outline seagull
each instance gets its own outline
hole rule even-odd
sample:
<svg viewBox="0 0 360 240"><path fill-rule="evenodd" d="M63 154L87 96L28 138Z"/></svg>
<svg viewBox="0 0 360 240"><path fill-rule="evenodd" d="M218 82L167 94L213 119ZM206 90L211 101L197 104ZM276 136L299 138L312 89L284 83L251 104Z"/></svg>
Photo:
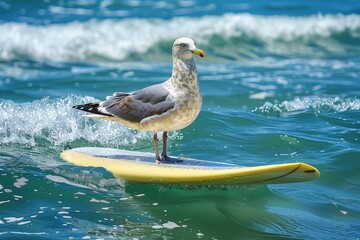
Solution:
<svg viewBox="0 0 360 240"><path fill-rule="evenodd" d="M87 117L113 121L120 123L132 129L147 131L152 131L155 151L155 163L171 161L167 154L167 132L179 130L187 127L196 119L200 111L202 103L202 98L199 86L196 66L193 57L194 54L205 58L205 52L197 48L193 40L184 36L175 40L172 47L173 68L171 77L163 83L150 86L140 90L128 93L124 92L115 92L112 96L108 96L104 101L73 106L76 109L91 113L83 116ZM163 132L162 136L163 142L163 150L160 159L157 132Z"/></svg>

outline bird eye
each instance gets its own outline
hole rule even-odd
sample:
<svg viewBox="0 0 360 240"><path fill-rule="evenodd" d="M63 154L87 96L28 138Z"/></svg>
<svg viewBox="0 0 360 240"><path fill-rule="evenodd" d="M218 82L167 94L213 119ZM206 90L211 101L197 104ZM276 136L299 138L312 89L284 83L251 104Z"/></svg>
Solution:
<svg viewBox="0 0 360 240"><path fill-rule="evenodd" d="M181 47L185 47L185 43L181 43L180 45Z"/></svg>

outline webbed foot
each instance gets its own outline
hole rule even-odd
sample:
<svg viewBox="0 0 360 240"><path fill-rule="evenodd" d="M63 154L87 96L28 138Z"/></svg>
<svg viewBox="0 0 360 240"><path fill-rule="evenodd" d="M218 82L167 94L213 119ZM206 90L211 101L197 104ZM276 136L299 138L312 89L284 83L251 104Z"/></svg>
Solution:
<svg viewBox="0 0 360 240"><path fill-rule="evenodd" d="M160 164L161 163L167 164L171 164L180 163L184 161L182 160L177 158L166 156L162 156L161 159L156 159L156 163Z"/></svg>

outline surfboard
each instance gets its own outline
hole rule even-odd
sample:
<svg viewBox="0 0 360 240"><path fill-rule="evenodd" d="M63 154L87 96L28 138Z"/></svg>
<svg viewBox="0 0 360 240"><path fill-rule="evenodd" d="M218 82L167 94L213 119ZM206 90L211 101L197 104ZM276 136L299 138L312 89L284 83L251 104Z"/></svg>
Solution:
<svg viewBox="0 0 360 240"><path fill-rule="evenodd" d="M207 185L246 185L269 184L292 183L308 181L314 180L320 176L320 172L315 168L307 164L299 162L291 163L269 165L245 167L234 164L180 157L170 157L172 161L166 162L156 163L154 159L154 153L137 152L108 148L86 147L64 150L60 156L63 160L78 166L89 167L101 167L111 172L115 177L123 179L130 182L141 183L164 184L184 184Z"/></svg>

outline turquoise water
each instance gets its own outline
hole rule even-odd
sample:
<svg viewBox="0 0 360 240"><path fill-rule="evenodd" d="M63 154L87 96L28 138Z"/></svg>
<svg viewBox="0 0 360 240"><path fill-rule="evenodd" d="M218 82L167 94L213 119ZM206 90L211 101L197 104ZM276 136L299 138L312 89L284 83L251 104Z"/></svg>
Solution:
<svg viewBox="0 0 360 240"><path fill-rule="evenodd" d="M281 1L274 2L264 1L251 2L225 1L218 3L202 0L165 2L151 1L0 1L0 239L360 239L360 186L359 182L360 156L360 3L356 1ZM65 147L96 146L149 152L153 151L152 134L130 130L118 124L82 118L81 113L71 109L73 105L101 99L115 91L131 91L166 80L171 73L171 44L179 36L189 36L208 54L206 59L196 58L203 97L202 111L196 121L186 129L170 133L169 154L250 166L301 161L318 167L322 177L312 182L294 184L221 188L217 189L184 187L129 185L102 169L77 167L61 161L59 154Z"/></svg>

